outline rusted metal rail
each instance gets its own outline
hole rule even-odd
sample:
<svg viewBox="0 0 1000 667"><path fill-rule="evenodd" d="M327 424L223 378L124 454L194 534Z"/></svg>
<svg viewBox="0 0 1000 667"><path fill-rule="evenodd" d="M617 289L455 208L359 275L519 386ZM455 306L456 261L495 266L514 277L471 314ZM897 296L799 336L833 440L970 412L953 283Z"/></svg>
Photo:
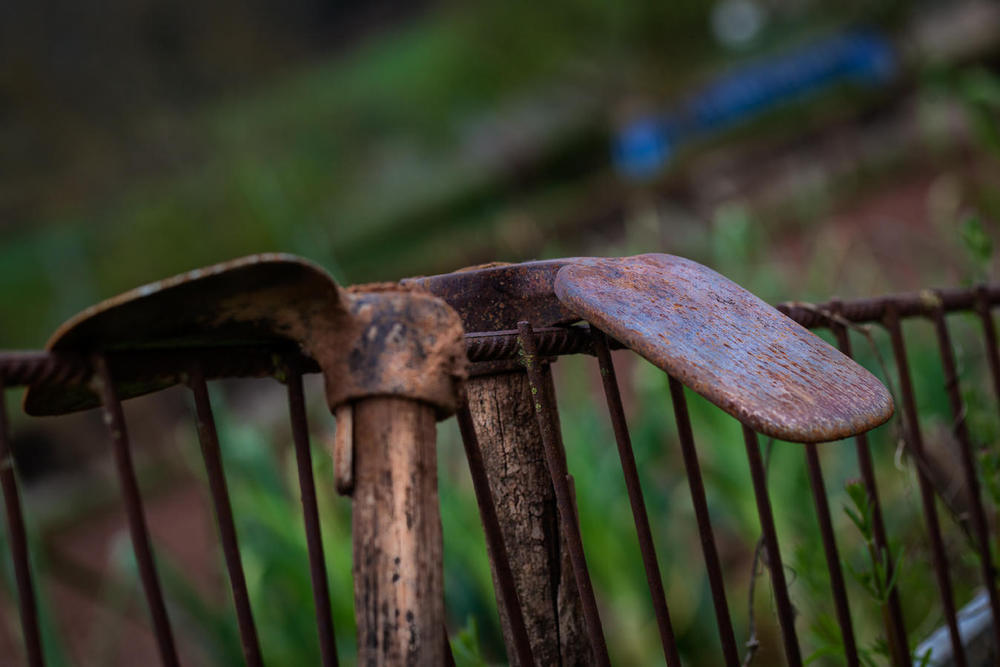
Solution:
<svg viewBox="0 0 1000 667"><path fill-rule="evenodd" d="M575 654L584 664L609 664L598 601L590 579L547 364L554 357L578 353L597 357L665 660L671 667L681 662L622 403L609 349L632 348L666 371L719 634L719 661L730 666L741 663L683 386L689 386L740 419L787 664L802 662L757 434L802 441L830 581L832 605L849 665L859 660L816 442L854 435L859 471L871 501L876 545L889 550L871 450L863 432L887 419L891 404L877 384L791 323L832 330L842 354L851 355L849 328L866 322L883 325L896 358L906 445L919 463L923 446L903 327L905 320L923 317L935 327L971 510L970 525L994 619L1000 618L985 509L982 505L946 315L965 311L979 316L992 380L1000 399L1000 368L991 309L1000 304L1000 284L816 304L788 303L769 309L726 280L709 276L687 260L644 255L641 261L577 259L488 267L347 294L300 262L243 262L173 280L113 300L74 319L58 333L47 351L0 353L0 391L28 385L28 413L59 413L104 405L133 543L162 664L177 664L177 649L154 564L120 400L184 383L194 392L202 448L247 664L260 664L260 654L205 382L224 377L277 377L286 383L323 665L338 664L308 441L302 374L324 372L330 408L352 420L352 491L355 510L355 599L362 661L368 664L442 664L450 657L440 637L444 621L435 476L433 422L456 411L484 525L510 661L517 664L543 664ZM507 504L512 481L496 477L490 458L508 446L535 447L545 474L530 481L553 502L541 518L558 527L549 555L563 562L570 577L551 589L551 570L520 572L518 559L531 556L517 540L516 523L525 519ZM0 402L0 469L27 663L44 665L22 508L13 467L4 404ZM951 634L956 664L965 664L954 596L937 511L937 490L918 464L921 495L943 614ZM893 665L909 664L916 637L908 637L898 593L892 589L883 608L884 631ZM510 400L492 417L455 390L467 361L484 388L506 385ZM535 436L500 444L487 426L491 418L514 421L529 414ZM565 646L545 647L553 622L581 631ZM803 410L793 397L807 391L819 396L818 407ZM406 496L419 498L416 509L392 504ZM396 384L401 369L424 378ZM148 344L134 344L137 326ZM769 385L767 371L784 373ZM457 318L467 333L455 338Z"/></svg>

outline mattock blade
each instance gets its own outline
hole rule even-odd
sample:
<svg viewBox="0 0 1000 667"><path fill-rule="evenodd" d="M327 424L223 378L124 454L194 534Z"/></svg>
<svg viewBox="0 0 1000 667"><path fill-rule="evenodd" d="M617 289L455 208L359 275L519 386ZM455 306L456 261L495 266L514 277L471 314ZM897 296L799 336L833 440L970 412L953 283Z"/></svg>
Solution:
<svg viewBox="0 0 1000 667"><path fill-rule="evenodd" d="M254 255L195 270L137 288L98 303L65 322L50 339L45 348L58 353L117 352L151 350L167 351L216 347L267 345L282 341L300 342L307 328L321 328L320 321L332 326L342 326L350 320L344 292L323 269L313 263L291 255L275 253ZM53 415L95 407L100 401L89 385L31 387L25 397L25 412L35 415ZM179 374L169 373L156 379L146 378L138 382L115 378L121 400L165 389L180 381Z"/></svg>
<svg viewBox="0 0 1000 667"><path fill-rule="evenodd" d="M751 293L716 272L690 260L662 253L622 258L577 259L558 270L553 291L568 308L758 432L788 441L816 442L840 439L872 429L888 420L894 411L891 396L882 384L864 368Z"/></svg>

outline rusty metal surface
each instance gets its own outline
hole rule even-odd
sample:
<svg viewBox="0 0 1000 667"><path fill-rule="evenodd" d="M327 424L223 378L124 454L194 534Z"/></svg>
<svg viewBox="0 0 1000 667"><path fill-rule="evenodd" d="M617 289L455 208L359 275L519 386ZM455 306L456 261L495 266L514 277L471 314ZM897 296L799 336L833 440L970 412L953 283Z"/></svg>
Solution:
<svg viewBox="0 0 1000 667"><path fill-rule="evenodd" d="M1000 303L1000 284L982 284L971 288L951 288L856 299L844 302L836 299L820 304L810 304L794 301L777 304L776 308L804 326L810 328L830 325L828 314L836 310L840 319L856 323L881 322L891 310L901 319L919 316L932 316L938 308L946 313L972 310L982 304L995 305Z"/></svg>
<svg viewBox="0 0 1000 667"><path fill-rule="evenodd" d="M283 364L305 373L320 372L315 362L286 343L282 346L236 346L116 351L105 354L121 399L143 395L184 382L187 367L193 362L203 369L206 379L272 377L280 372ZM58 357L45 352L39 352L32 355L21 355L20 376L30 388L25 397L25 413L35 416L57 415L97 407L101 403L89 381L92 371L83 359ZM56 373L42 372L54 367L67 370ZM0 366L5 362L0 354Z"/></svg>
<svg viewBox="0 0 1000 667"><path fill-rule="evenodd" d="M572 489L572 479L567 468L554 399L554 391L546 391L533 331L530 323L522 321L519 325L519 337L524 356L524 363L534 403L535 411L548 471L555 495L562 535L565 539L592 652L593 664L604 667L611 664L600 614L588 568Z"/></svg>
<svg viewBox="0 0 1000 667"><path fill-rule="evenodd" d="M272 372L266 354L258 351L293 338L296 323L302 330L314 319L334 320L346 318L347 307L340 289L320 267L290 255L268 254L243 258L186 273L125 292L86 309L63 324L45 346L52 354L79 358L97 350L107 355L121 400L166 388L179 382L186 365L177 358L201 349L250 348L246 354L251 358L265 357L259 371ZM34 415L58 414L93 407L100 404L96 393L79 374L72 383L41 383L30 388L25 397L25 412ZM206 376L212 377L211 369L206 368ZM163 359L173 363L155 363Z"/></svg>
<svg viewBox="0 0 1000 667"><path fill-rule="evenodd" d="M616 374L606 336L598 331L594 331L594 344L608 410L610 416L621 463L639 545L666 663L670 667L680 667L681 663L656 553L654 540L641 487L640 479Z"/></svg>
<svg viewBox="0 0 1000 667"><path fill-rule="evenodd" d="M35 596L26 526L22 509L10 439L3 380L0 376L0 489L2 493L6 519L7 534L13 566L17 592L17 600L23 637L26 663L32 667L41 667L45 665L37 602Z"/></svg>
<svg viewBox="0 0 1000 667"><path fill-rule="evenodd" d="M460 384L466 378L468 365L461 322L457 313L442 300L421 290L397 291L398 286L371 290L357 289L349 294L351 319L355 332L348 338L339 331L317 332L306 348L323 369L326 384L327 400L331 408L348 401L375 395L408 397L435 405L439 419L453 414L457 406Z"/></svg>
<svg viewBox="0 0 1000 667"><path fill-rule="evenodd" d="M130 290L84 310L63 324L48 341L46 348L53 351L89 349L111 350L188 347L211 345L260 344L294 337L288 334L299 321L316 326L309 318L335 319L346 315L347 308L342 291L320 266L294 256L276 253L250 256L191 271ZM275 321L282 321L284 326L275 327Z"/></svg>
<svg viewBox="0 0 1000 667"><path fill-rule="evenodd" d="M428 401L443 415L454 411L457 384L465 374L465 354L459 317L438 298L412 288L376 286L370 289L343 290L319 266L291 255L271 254L252 256L200 269L126 292L86 310L62 325L46 346L54 354L85 355L99 350L111 359L155 351L154 358L207 348L285 347L290 340L319 365L327 379L328 399L331 407L350 399L373 395L398 395ZM68 387L47 386L29 389L24 408L30 414L56 414L97 405L97 395L88 385L80 384ZM172 371L128 382L114 375L122 399L165 388L179 381L185 365L180 363Z"/></svg>
<svg viewBox="0 0 1000 667"><path fill-rule="evenodd" d="M514 264L496 264L470 268L442 275L405 279L404 285L418 285L444 300L460 314L463 325L468 332L480 332L516 329L520 321L529 321L537 328L572 322L578 318L555 297L552 287L557 272L565 265L578 261L577 257L564 259L536 261Z"/></svg>
<svg viewBox="0 0 1000 667"><path fill-rule="evenodd" d="M855 438L855 449L860 473L871 504L872 525L874 536L874 543L878 552L884 552L888 563L887 576L892 581L895 560L888 539L882 512L882 503L879 495L872 453L866 434L858 434ZM898 587L891 587L883 613L883 624L892 665L902 665L906 663L905 657L909 654L908 643ZM846 355L853 358L849 334L846 327L838 323L832 327L839 349Z"/></svg>
<svg viewBox="0 0 1000 667"><path fill-rule="evenodd" d="M568 307L746 424L764 434L791 441L817 442L844 438L882 424L893 414L890 394L873 375L841 353L752 294L717 273L688 259L653 253L629 258L579 260L562 268L555 279L555 292Z"/></svg>

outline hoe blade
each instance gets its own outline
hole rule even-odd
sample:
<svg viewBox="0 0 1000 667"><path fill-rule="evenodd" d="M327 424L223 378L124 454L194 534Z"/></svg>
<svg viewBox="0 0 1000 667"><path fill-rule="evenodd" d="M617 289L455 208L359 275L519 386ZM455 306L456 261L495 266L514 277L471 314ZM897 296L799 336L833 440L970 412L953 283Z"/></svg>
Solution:
<svg viewBox="0 0 1000 667"><path fill-rule="evenodd" d="M573 312L632 349L716 405L763 434L790 441L816 442L840 439L869 430L885 422L893 412L892 398L882 384L868 371L754 295L719 274L690 260L661 253L614 259L578 259L558 270L553 288L561 301Z"/></svg>
<svg viewBox="0 0 1000 667"><path fill-rule="evenodd" d="M51 352L81 355L96 353L141 354L142 350L178 351L271 345L283 341L303 344L309 340L309 332L350 326L350 318L343 292L326 272L316 265L288 254L259 254L203 268L128 291L85 310L62 325L46 345ZM88 385L30 388L25 397L25 411L34 415L58 414L98 406L98 397ZM184 368L169 369L153 380L147 373L141 382L130 381L127 366L116 377L120 398L124 399L163 389L179 382Z"/></svg>

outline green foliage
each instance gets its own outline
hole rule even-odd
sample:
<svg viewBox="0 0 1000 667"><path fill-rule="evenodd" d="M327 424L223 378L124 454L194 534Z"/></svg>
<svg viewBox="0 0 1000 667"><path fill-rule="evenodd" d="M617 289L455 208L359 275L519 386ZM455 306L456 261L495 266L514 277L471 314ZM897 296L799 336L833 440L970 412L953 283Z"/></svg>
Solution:
<svg viewBox="0 0 1000 667"><path fill-rule="evenodd" d="M965 105L968 116L981 146L991 151L996 157L1000 157L1000 122L998 122L998 111L1000 111L1000 78L983 68L976 67L958 73L954 82L956 95Z"/></svg>
<svg viewBox="0 0 1000 667"><path fill-rule="evenodd" d="M891 560L887 549L878 547L875 542L874 529L872 522L872 503L862 481L855 481L848 484L846 488L853 507L845 506L844 511L861 535L869 554L870 568L856 568L845 560L844 566L855 580L869 595L873 600L880 604L886 604L898 578L904 550L899 550L894 564Z"/></svg>
<svg viewBox="0 0 1000 667"><path fill-rule="evenodd" d="M33 577L33 585L39 616L38 620L43 652L46 664L55 667L68 667L72 664L67 655L67 648L53 611L48 583L41 579L37 573L48 571L48 563L38 555L42 553L40 539L33 533L28 533L29 558ZM21 637L20 620L13 562L9 545L7 532L3 529L0 533L0 588L5 594L0 601L0 620L8 637ZM24 647L18 646L15 654L19 660ZM30 514L26 519L31 527Z"/></svg>
<svg viewBox="0 0 1000 667"><path fill-rule="evenodd" d="M451 638L451 646L456 665L456 667L484 667L488 664L480 652L481 641L479 637L478 626L475 617L470 616L464 628Z"/></svg>
<svg viewBox="0 0 1000 667"><path fill-rule="evenodd" d="M986 230L980 217L976 215L970 215L963 221L961 229L961 238L968 255L970 267L973 273L973 281L982 282L990 277L994 249L993 240Z"/></svg>

